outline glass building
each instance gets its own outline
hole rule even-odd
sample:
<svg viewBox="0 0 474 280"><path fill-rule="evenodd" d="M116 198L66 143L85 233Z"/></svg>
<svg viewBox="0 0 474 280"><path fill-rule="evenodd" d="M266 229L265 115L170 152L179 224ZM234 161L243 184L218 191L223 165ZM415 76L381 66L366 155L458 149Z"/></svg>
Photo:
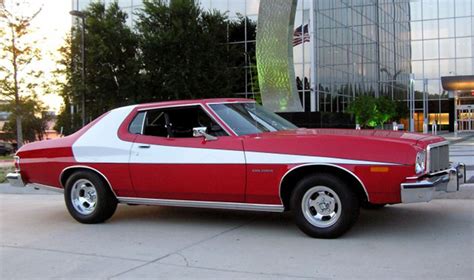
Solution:
<svg viewBox="0 0 474 280"><path fill-rule="evenodd" d="M449 125L449 113L455 114L454 109L450 107L450 100L455 94L444 91L441 85L441 76L473 75L474 65L474 0L298 0L294 26L295 32L293 52L296 82L301 102L305 111L336 112L345 112L350 101L360 95L386 96L395 100L403 100L409 107L410 87L416 100L412 106L414 111L415 126L418 130L422 130L423 112L429 113L426 117L431 122L435 120L440 124ZM215 9L227 13L230 19L237 19L242 16L249 18L239 40L230 43L239 45L244 53L255 49L255 26L248 26L257 24L260 0L200 0L203 9ZM252 71L256 71L255 62L249 58L242 72L242 85L234 90L237 96L254 97ZM118 0L120 7L129 14L129 23L133 28L134 12L142 7L142 0ZM73 9L84 9L92 0L72 0ZM314 17L314 23L309 22ZM107 3L112 1L102 0Z"/></svg>

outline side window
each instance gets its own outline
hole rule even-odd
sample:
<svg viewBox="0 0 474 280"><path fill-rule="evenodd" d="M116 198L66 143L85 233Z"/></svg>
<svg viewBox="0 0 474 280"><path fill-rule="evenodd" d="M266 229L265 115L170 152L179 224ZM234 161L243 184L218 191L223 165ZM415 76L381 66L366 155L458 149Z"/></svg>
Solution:
<svg viewBox="0 0 474 280"><path fill-rule="evenodd" d="M225 136L229 135L199 106L193 106L191 107L184 107L157 109L151 110L144 112L140 112L131 123L129 129L130 133L147 135L160 137L177 138L193 138L193 127L207 127L207 133L214 136Z"/></svg>
<svg viewBox="0 0 474 280"><path fill-rule="evenodd" d="M141 134L143 133L142 128L143 130L143 124L145 113L146 112L139 112L130 124L129 128L129 132L133 134Z"/></svg>
<svg viewBox="0 0 474 280"><path fill-rule="evenodd" d="M147 111L144 122L143 134L146 135L164 137L169 137L168 115L165 111L161 110L151 110Z"/></svg>

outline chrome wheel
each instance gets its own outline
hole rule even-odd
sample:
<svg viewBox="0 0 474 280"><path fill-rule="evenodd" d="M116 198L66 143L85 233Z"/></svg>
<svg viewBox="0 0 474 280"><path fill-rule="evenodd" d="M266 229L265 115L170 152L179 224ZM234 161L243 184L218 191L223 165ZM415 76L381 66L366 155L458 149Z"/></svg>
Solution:
<svg viewBox="0 0 474 280"><path fill-rule="evenodd" d="M316 227L323 228L329 227L335 224L338 220L341 215L342 209L342 205L339 196L331 189L325 186L314 186L309 189L304 195L301 201L301 205L303 214L306 220Z"/></svg>
<svg viewBox="0 0 474 280"><path fill-rule="evenodd" d="M74 208L77 212L83 215L90 215L95 210L97 203L97 191L94 185L89 180L85 179L78 179L73 185L71 191L71 201Z"/></svg>

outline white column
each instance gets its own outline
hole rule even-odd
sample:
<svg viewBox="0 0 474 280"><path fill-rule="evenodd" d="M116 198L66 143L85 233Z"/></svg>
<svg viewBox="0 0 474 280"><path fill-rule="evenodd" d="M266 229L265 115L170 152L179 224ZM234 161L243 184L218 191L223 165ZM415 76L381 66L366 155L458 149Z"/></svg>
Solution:
<svg viewBox="0 0 474 280"><path fill-rule="evenodd" d="M317 92L319 88L318 83L317 77L316 64L318 49L315 33L317 29L316 14L316 5L315 1L310 1L310 9L309 13L310 17L309 27L310 43L310 64L311 62L310 68L311 72L310 95L310 111L312 112L319 111L319 100Z"/></svg>

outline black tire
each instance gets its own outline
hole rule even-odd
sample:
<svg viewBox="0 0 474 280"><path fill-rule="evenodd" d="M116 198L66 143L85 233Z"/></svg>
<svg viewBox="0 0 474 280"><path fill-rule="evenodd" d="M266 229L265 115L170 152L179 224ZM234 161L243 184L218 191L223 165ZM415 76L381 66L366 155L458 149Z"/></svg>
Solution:
<svg viewBox="0 0 474 280"><path fill-rule="evenodd" d="M366 201L361 204L361 208L368 210L378 210L383 208L387 205L385 204L374 204Z"/></svg>
<svg viewBox="0 0 474 280"><path fill-rule="evenodd" d="M79 222L87 224L101 223L109 219L114 213L117 207L117 200L107 184L99 175L90 171L77 171L69 177L66 183L64 194L65 202L68 210L72 217ZM73 202L72 193L74 192L80 196L81 192L84 198L84 193L88 193L90 199L90 193L82 190L81 191L79 185L87 185L87 188L94 187L95 193L92 192L95 202L93 207L89 207L88 211L85 210L87 205L92 206L86 202L81 204L79 201ZM79 210L84 207L83 211Z"/></svg>
<svg viewBox="0 0 474 280"><path fill-rule="evenodd" d="M337 238L349 230L358 218L360 210L359 207L359 201L356 195L345 182L333 175L329 174L318 174L305 177L299 181L291 195L290 206L293 213L296 224L303 232L312 237L317 238ZM334 207L333 213L339 213L326 220L323 220L329 216L324 215L319 222L316 217L310 218L317 213L316 207L319 207L320 211L325 211L320 209L324 208L329 209L325 203L318 204L318 199L322 199L322 202L332 201L334 204L329 203L330 207ZM314 207L309 205L309 203L305 203L305 209L303 209L303 200L309 199L319 206ZM323 192L317 190L323 188ZM329 198L329 200L324 199Z"/></svg>

